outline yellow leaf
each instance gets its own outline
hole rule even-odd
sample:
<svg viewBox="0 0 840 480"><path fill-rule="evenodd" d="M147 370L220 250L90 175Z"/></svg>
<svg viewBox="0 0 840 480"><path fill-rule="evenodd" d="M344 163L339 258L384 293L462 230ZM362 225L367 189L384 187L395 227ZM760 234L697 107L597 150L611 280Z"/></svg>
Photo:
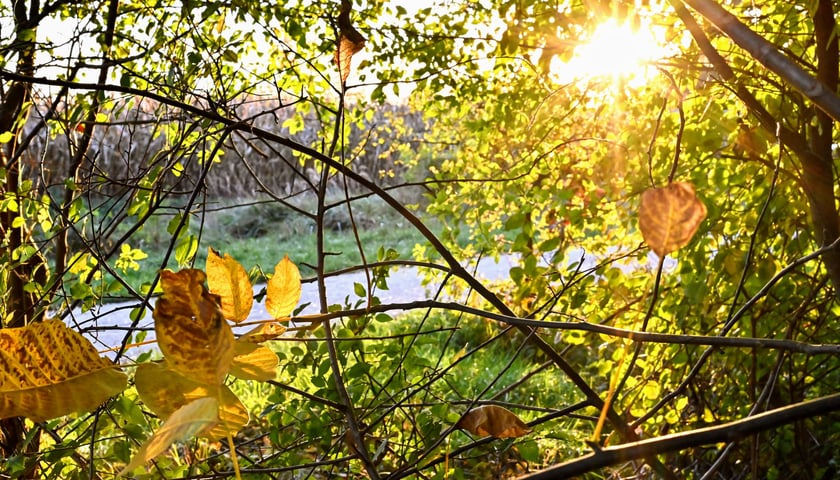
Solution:
<svg viewBox="0 0 840 480"><path fill-rule="evenodd" d="M642 194L639 212L639 223L642 234L647 245L658 255L662 257L688 244L706 215L707 211L705 205L696 197L693 185L685 182L676 182L662 188L649 189Z"/></svg>
<svg viewBox="0 0 840 480"><path fill-rule="evenodd" d="M157 301L153 314L158 344L170 367L177 372L198 382L214 385L221 383L227 374L233 357L234 336L229 325L224 319L218 304L218 296L209 293L204 285L206 277L200 270L187 269L177 272L161 271L161 286L164 293Z"/></svg>
<svg viewBox="0 0 840 480"><path fill-rule="evenodd" d="M169 416L159 430L144 444L131 461L117 476L126 475L138 467L153 459L168 449L171 444L194 436L212 427L218 420L217 414L219 407L217 399L213 397L204 397L193 401L179 408Z"/></svg>
<svg viewBox="0 0 840 480"><path fill-rule="evenodd" d="M454 427L466 430L478 436L492 436L498 438L509 438L518 437L530 433L531 429L516 415L503 407L492 405L487 405L478 407L467 412Z"/></svg>
<svg viewBox="0 0 840 480"><path fill-rule="evenodd" d="M267 322L259 325L246 333L239 338L242 340L254 343L260 343L277 338L286 331L286 327L277 322Z"/></svg>
<svg viewBox="0 0 840 480"><path fill-rule="evenodd" d="M206 263L206 270L208 287L210 292L217 295L221 298L221 309L224 317L235 322L240 322L248 318L253 304L253 288L247 273L242 265L226 253L223 258L214 250L210 247Z"/></svg>
<svg viewBox="0 0 840 480"><path fill-rule="evenodd" d="M218 417L219 423L213 428L200 434L211 439L223 438L229 430L232 435L239 431L250 419L247 411L238 398L226 385L219 385L213 386L196 382L170 369L165 362L159 363L144 363L138 366L135 375L135 384L139 396L148 409L155 413L158 417L165 418L171 415L178 409L200 398L209 397L215 397L219 404Z"/></svg>
<svg viewBox="0 0 840 480"><path fill-rule="evenodd" d="M359 52L364 48L366 41L364 37L352 26L350 19L350 13L352 4L350 0L342 0L340 12L338 17L339 35L339 42L334 59L339 68L340 77L342 82L346 81L349 75L351 68L351 59L354 54Z"/></svg>
<svg viewBox="0 0 840 480"><path fill-rule="evenodd" d="M276 354L270 348L242 339L238 339L235 345L235 356L231 367L230 374L240 379L247 380L267 381L275 378L279 360Z"/></svg>
<svg viewBox="0 0 840 480"><path fill-rule="evenodd" d="M269 280L267 286L266 309L273 318L280 318L289 316L297 305L301 296L301 279L299 271L296 265L286 255L275 267L274 275Z"/></svg>
<svg viewBox="0 0 840 480"><path fill-rule="evenodd" d="M35 421L42 421L80 411L89 411L125 388L127 378L108 358L100 357L95 347L79 333L69 328L60 320L48 320L23 327L0 329L0 418L25 416Z"/></svg>

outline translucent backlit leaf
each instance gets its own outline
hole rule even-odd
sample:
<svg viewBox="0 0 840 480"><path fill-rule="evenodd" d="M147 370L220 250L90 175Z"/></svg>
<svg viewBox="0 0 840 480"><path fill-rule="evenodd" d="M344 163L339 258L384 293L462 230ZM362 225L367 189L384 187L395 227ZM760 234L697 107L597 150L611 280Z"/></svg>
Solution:
<svg viewBox="0 0 840 480"><path fill-rule="evenodd" d="M250 380L265 381L274 379L279 362L277 355L269 348L240 338L235 345L235 354L231 368L230 373L236 377L245 380Z"/></svg>
<svg viewBox="0 0 840 480"><path fill-rule="evenodd" d="M125 388L127 378L108 358L100 357L94 346L79 333L69 328L60 320L48 320L23 327L0 329L0 418L24 416L38 422L80 411L89 411Z"/></svg>
<svg viewBox="0 0 840 480"><path fill-rule="evenodd" d="M131 461L118 475L125 475L140 466L153 459L168 449L172 443L190 438L215 425L218 420L217 414L219 407L219 401L213 397L202 397L179 408L169 416L159 430L144 444Z"/></svg>
<svg viewBox="0 0 840 480"><path fill-rule="evenodd" d="M520 418L510 411L502 407L494 405L487 405L478 407L467 412L458 422L455 427L466 430L478 436L492 436L498 438L506 438L519 437L529 433L531 430Z"/></svg>
<svg viewBox="0 0 840 480"><path fill-rule="evenodd" d="M274 339L285 333L286 327L277 322L266 322L268 323L263 323L241 336L239 340L243 340L254 343L259 343Z"/></svg>
<svg viewBox="0 0 840 480"><path fill-rule="evenodd" d="M234 337L230 327L223 317L219 305L218 296L209 293L204 284L206 277L203 271L192 269L187 269L177 272L161 271L161 286L164 293L157 302L153 314L158 343L171 369L198 382L213 385L220 384L227 374L233 357Z"/></svg>
<svg viewBox="0 0 840 480"><path fill-rule="evenodd" d="M241 264L226 253L222 258L212 247L208 252L206 263L206 271L208 287L211 293L219 296L221 300L221 310L224 317L235 322L240 322L248 318L253 302L253 288L247 273Z"/></svg>
<svg viewBox="0 0 840 480"><path fill-rule="evenodd" d="M269 280L267 286L266 305L266 309L273 318L280 318L289 316L297 305L301 296L301 279L299 271L296 265L286 255L275 267L274 275Z"/></svg>
<svg viewBox="0 0 840 480"><path fill-rule="evenodd" d="M350 19L350 13L352 5L351 0L342 0L340 12L338 17L339 33L339 43L336 51L334 60L338 66L342 83L346 81L351 70L351 62L352 56L360 51L364 48L366 41L364 37L352 26Z"/></svg>
<svg viewBox="0 0 840 480"><path fill-rule="evenodd" d="M688 244L706 215L706 206L697 198L693 185L685 182L676 182L662 188L649 189L642 194L639 212L639 225L646 244L658 255L662 257Z"/></svg>
<svg viewBox="0 0 840 480"><path fill-rule="evenodd" d="M159 363L144 363L138 366L135 375L135 383L138 394L146 407L159 417L164 418L168 417L181 407L200 398L209 397L215 397L218 402L218 415L219 423L213 428L200 433L200 435L213 439L223 438L228 430L233 435L241 429L249 420L248 412L233 392L225 385L219 385L213 386L196 382L170 369L165 362Z"/></svg>

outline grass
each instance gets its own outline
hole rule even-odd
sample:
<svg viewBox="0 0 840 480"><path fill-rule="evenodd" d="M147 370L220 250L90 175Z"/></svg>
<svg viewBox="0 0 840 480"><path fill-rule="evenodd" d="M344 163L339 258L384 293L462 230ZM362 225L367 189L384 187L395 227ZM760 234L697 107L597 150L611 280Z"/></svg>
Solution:
<svg viewBox="0 0 840 480"><path fill-rule="evenodd" d="M299 266L304 277L315 275L312 267L317 263L317 242L316 225L313 219L279 203L269 202L251 202L237 205L219 205L206 211L201 226L197 216L190 221L189 232L200 239L193 266L204 269L208 246L239 261L249 272L258 268L270 272L276 263L286 255ZM425 242L423 236L405 220L379 199L369 197L352 202L352 222L346 204L329 209L324 218L326 252L325 264L327 272L362 264L361 244L367 262L376 261L379 247L396 250L400 258L410 259L414 245ZM130 241L131 248L141 248L148 257L138 261L139 269L126 271L122 277L136 289L149 282L164 263L169 240L166 228L173 216L161 214L153 217ZM172 253L165 268L176 269L181 268ZM310 201L299 200L299 208L313 209ZM432 219L426 219L433 230L440 230L439 224ZM357 228L354 234L353 222Z"/></svg>
<svg viewBox="0 0 840 480"><path fill-rule="evenodd" d="M361 421L371 423L371 435L390 439L397 464L426 447L457 420L475 400L502 402L525 421L536 420L550 409L561 408L581 401L579 393L553 368L539 368L545 359L531 348L519 349L525 338L515 331L499 335L500 327L483 319L442 312L432 316L416 311L406 313L389 322L372 322L362 331L352 334L352 324L337 321L334 331L341 341L336 344L343 365L344 379ZM324 452L332 447L331 438L323 433L343 431L341 416L289 392L253 382L236 382L233 388L281 449L295 440ZM474 473L482 465L500 466L515 460L525 460L536 466L552 460L555 454L568 459L587 447L581 439L562 432L591 427L591 421L565 418L538 425L528 436L477 447L452 459L451 468ZM279 382L319 396L334 399L334 390L329 387L331 376L322 332L316 329L302 338L285 337L270 343L280 357ZM473 442L476 437L456 430L445 444L438 445L430 459ZM304 450L280 455L275 461L282 465L315 461ZM388 408L395 400L403 406L394 410ZM490 337L494 339L476 348ZM349 342L351 337L363 339Z"/></svg>

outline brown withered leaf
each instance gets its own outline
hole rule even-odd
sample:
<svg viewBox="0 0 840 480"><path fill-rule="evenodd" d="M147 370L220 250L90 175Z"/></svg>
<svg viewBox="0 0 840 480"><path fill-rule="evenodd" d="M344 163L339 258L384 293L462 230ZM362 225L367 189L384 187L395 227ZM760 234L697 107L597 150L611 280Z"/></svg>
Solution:
<svg viewBox="0 0 840 480"><path fill-rule="evenodd" d="M89 411L125 388L128 377L106 358L100 357L95 347L79 333L67 327L62 321L51 319L18 328L0 328L0 418L24 416L34 421L42 421L80 411Z"/></svg>
<svg viewBox="0 0 840 480"><path fill-rule="evenodd" d="M498 438L511 438L523 436L531 432L531 430L520 418L510 411L502 407L494 405L484 405L468 411L458 422L454 428L464 429L478 436L492 436Z"/></svg>
<svg viewBox="0 0 840 480"><path fill-rule="evenodd" d="M250 313L253 303L253 288L247 273L243 266L228 254L221 256L214 250L209 248L206 263L207 284L210 292L220 297L222 314L225 318L238 323L247 319Z"/></svg>
<svg viewBox="0 0 840 480"><path fill-rule="evenodd" d="M301 280L300 273L296 265L286 255L275 267L274 274L269 280L267 284L266 303L266 309L271 316L276 319L289 316L297 305L301 296Z"/></svg>
<svg viewBox="0 0 840 480"><path fill-rule="evenodd" d="M230 327L223 317L219 305L219 297L208 292L204 284L206 276L202 271L194 269L185 269L176 273L166 270L161 272L161 286L164 293L157 301L153 314L158 344L170 367L177 372L198 382L213 385L221 384L229 370L234 354L234 337Z"/></svg>
<svg viewBox="0 0 840 480"><path fill-rule="evenodd" d="M351 70L351 62L352 56L360 51L364 48L366 41L364 37L354 28L350 20L350 14L352 3L350 0L342 0L340 12L338 17L339 35L339 42L334 59L339 69L340 77L342 82L346 82Z"/></svg>
<svg viewBox="0 0 840 480"><path fill-rule="evenodd" d="M662 257L688 244L696 232L701 222L705 219L707 211L705 205L697 198L693 185L686 182L675 182L665 187L650 189L642 194L639 212L639 225L646 244L659 256Z"/></svg>

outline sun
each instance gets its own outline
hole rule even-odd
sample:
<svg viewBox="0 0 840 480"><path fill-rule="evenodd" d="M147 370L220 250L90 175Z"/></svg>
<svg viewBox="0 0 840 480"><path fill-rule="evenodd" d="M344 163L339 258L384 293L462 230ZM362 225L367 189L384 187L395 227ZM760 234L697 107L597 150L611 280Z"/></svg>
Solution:
<svg viewBox="0 0 840 480"><path fill-rule="evenodd" d="M651 63L673 54L673 50L657 39L658 30L645 25L635 29L626 23L620 23L614 19L609 19L599 25L592 33L590 39L584 39L574 50L572 57L565 62L556 57L551 61L550 70L552 78L561 83L567 83L598 78L622 79L631 84L643 85L655 75L655 69Z"/></svg>

